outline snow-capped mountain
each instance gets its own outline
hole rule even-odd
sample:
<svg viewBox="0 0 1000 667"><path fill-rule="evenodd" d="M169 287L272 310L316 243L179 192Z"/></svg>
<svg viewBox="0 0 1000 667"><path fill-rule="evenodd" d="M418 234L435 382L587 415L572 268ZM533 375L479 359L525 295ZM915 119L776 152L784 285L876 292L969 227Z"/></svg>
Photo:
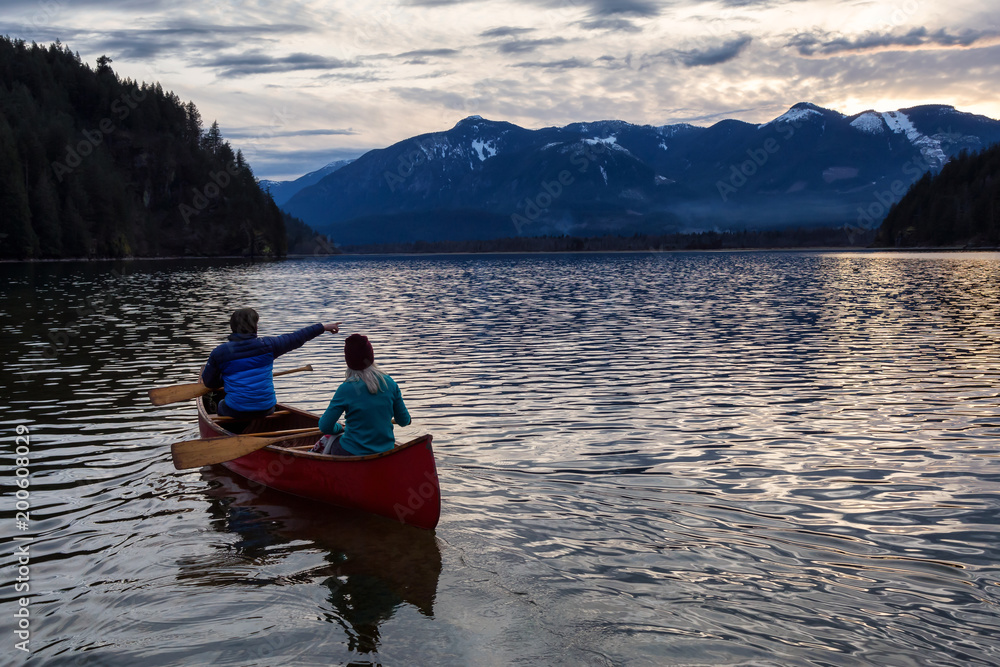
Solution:
<svg viewBox="0 0 1000 667"><path fill-rule="evenodd" d="M292 181L278 181L263 179L259 181L261 188L270 193L274 202L280 206L304 188L317 182L329 174L351 163L354 159L346 159L331 162L318 170L308 173L301 177Z"/></svg>
<svg viewBox="0 0 1000 667"><path fill-rule="evenodd" d="M904 134L914 146L918 148L926 161L935 169L939 169L950 159L941 144L953 140L948 131L941 131L929 136L917 130L907 114L901 111L894 111L879 113L871 111L861 113L850 122L851 126L861 131L877 135L890 133Z"/></svg>
<svg viewBox="0 0 1000 667"><path fill-rule="evenodd" d="M554 234L589 235L854 224L874 226L906 189L926 171L935 171L961 150L979 150L1000 140L1000 122L937 104L887 112L867 111L850 116L802 102L770 122L758 125L727 119L706 128L683 124L661 126L635 125L621 121L598 121L532 130L475 116L467 118L448 131L421 135L366 155L298 192L283 208L344 244L376 242L484 238Z"/></svg>

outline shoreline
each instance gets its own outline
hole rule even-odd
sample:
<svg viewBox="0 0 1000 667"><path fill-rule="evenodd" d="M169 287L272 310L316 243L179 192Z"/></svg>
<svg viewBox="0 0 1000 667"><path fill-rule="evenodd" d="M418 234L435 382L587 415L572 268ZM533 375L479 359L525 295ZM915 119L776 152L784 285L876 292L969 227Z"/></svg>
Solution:
<svg viewBox="0 0 1000 667"><path fill-rule="evenodd" d="M490 251L476 252L346 252L328 255L292 254L281 257L252 258L245 256L164 256L109 258L47 258L19 260L15 259L0 259L0 264L30 264L84 262L89 263L151 261L199 261L240 260L252 263L307 259L312 258L394 256L438 256L445 255L466 256L489 255L558 255L581 254L658 254L701 253L818 252L844 252L862 254L883 253L991 253L1000 252L1000 246L975 248L956 246L899 248L858 248L846 246L811 246L803 247L727 248L701 249L687 249L601 250Z"/></svg>
<svg viewBox="0 0 1000 667"><path fill-rule="evenodd" d="M239 256L227 255L223 256L147 256L112 258L92 258L88 257L74 258L37 258L20 260L16 259L0 259L0 264L56 263L61 262L85 262L90 263L111 262L146 261L189 260L210 260L233 259L253 261L274 261L286 259L286 257L251 258L246 256Z"/></svg>
<svg viewBox="0 0 1000 667"><path fill-rule="evenodd" d="M979 248L953 247L911 248L858 248L835 246L812 246L806 247L738 248L696 249L681 249L605 250L589 250L501 251L465 252L392 252L344 253L329 256L357 257L374 256L413 256L458 255L470 256L485 255L535 255L600 254L655 254L708 253L795 252L844 252L861 254L886 252L905 253L993 253L1000 252L1000 246ZM289 255L286 259L300 259L314 257L311 255Z"/></svg>

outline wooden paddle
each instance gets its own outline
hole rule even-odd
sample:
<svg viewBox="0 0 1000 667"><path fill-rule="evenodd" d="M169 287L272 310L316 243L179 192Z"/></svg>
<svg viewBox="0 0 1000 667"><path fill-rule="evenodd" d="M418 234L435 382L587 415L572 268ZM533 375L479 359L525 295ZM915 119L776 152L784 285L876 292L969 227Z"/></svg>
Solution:
<svg viewBox="0 0 1000 667"><path fill-rule="evenodd" d="M212 390L199 382L194 383L153 389L149 391L149 397L153 405L163 405L196 398ZM297 368L273 373L274 377L298 372L314 370L310 364Z"/></svg>
<svg viewBox="0 0 1000 667"><path fill-rule="evenodd" d="M177 470L194 468L226 462L253 452L275 443L296 438L322 434L318 429L305 428L286 431L281 436L265 438L254 435L224 436L174 443L171 448L173 463Z"/></svg>

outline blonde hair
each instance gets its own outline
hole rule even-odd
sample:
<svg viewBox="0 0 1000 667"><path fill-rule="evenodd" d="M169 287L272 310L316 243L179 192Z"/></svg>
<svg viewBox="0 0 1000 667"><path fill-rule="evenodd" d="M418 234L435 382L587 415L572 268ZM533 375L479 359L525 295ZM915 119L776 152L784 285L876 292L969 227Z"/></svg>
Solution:
<svg viewBox="0 0 1000 667"><path fill-rule="evenodd" d="M370 394L377 394L382 389L387 389L388 386L385 380L386 374L379 368L377 364L373 363L363 370L357 370L348 368L345 374L345 381L363 381L365 384Z"/></svg>

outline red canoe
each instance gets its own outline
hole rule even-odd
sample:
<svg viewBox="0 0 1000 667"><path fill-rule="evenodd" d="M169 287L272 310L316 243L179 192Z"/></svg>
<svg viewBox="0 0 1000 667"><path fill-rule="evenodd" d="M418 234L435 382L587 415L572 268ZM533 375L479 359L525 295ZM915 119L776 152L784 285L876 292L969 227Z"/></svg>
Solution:
<svg viewBox="0 0 1000 667"><path fill-rule="evenodd" d="M425 529L432 529L437 525L440 514L440 492L430 435L424 435L384 453L365 456L343 457L328 456L307 451L318 436L294 437L222 464L228 469L261 485L319 502L366 511ZM274 414L251 422L241 434L263 433L317 427L320 416L279 403ZM207 412L203 398L198 398L198 414L201 437L234 436L224 425L231 420Z"/></svg>

